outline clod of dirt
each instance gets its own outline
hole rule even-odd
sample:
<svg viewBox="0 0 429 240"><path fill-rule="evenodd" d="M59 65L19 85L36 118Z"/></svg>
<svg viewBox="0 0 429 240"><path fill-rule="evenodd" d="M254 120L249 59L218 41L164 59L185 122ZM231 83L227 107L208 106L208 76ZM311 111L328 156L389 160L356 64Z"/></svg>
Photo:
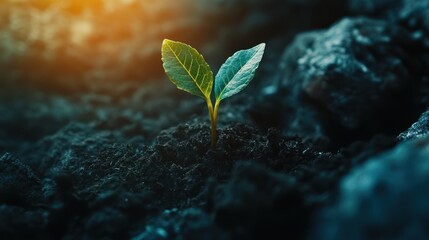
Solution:
<svg viewBox="0 0 429 240"><path fill-rule="evenodd" d="M398 136L398 139L402 141L419 138L424 138L429 135L429 111L425 111L420 117L411 127L402 133Z"/></svg>
<svg viewBox="0 0 429 240"><path fill-rule="evenodd" d="M286 53L284 57L284 77L281 83L285 89L291 89L291 98L284 98L291 102L304 102L304 109L317 112L307 113L303 117L307 123L316 118L314 126L320 126L318 131L325 132L331 137L347 141L348 134L352 134L356 137L361 136L370 136L377 132L391 133L407 127L412 118L401 118L401 121L389 121L398 114L415 115L411 106L413 99L412 90L417 81L407 67L409 57L396 39L394 32L398 27L381 20L374 20L362 18L345 18L324 32L306 34L298 38ZM294 125L290 127L296 132L300 132L296 125L297 119L289 119Z"/></svg>
<svg viewBox="0 0 429 240"><path fill-rule="evenodd" d="M42 198L42 187L40 179L36 175L29 167L18 159L7 153L0 157L0 203L10 203L16 205L30 206L41 202Z"/></svg>
<svg viewBox="0 0 429 240"><path fill-rule="evenodd" d="M429 239L429 227L427 219L429 215L429 208L427 204L429 197L427 189L429 182L429 138L423 138L414 141L403 143L390 151L370 159L363 165L355 169L342 180L338 201L334 206L325 210L317 220L318 224L315 228L312 239L399 239Z"/></svg>
<svg viewBox="0 0 429 240"><path fill-rule="evenodd" d="M265 168L259 165L248 163L240 163L235 166L233 171L231 180L227 183L220 186L214 199L214 212L216 223L229 232L233 237L233 239L277 239L278 235L287 238L295 239L303 236L305 227L308 222L308 212L302 194L299 189L298 184L295 178L285 174L276 173Z"/></svg>

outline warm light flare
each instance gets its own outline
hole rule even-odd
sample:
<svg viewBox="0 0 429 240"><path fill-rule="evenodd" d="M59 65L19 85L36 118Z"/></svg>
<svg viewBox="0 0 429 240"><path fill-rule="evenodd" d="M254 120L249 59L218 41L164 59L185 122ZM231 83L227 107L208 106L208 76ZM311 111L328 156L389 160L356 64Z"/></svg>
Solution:
<svg viewBox="0 0 429 240"><path fill-rule="evenodd" d="M190 0L51 0L8 0L0 2L0 58L1 68L14 69L21 75L26 75L26 79L35 78L45 81L77 81L98 79L109 80L134 80L145 81L149 76L162 74L162 70L159 66L159 47L164 37L173 37L186 40L191 42L198 41L198 36L204 36L203 31L198 34L189 34L189 30L199 30L192 26L197 22L198 14L189 14L193 9ZM120 77L123 79L111 79Z"/></svg>

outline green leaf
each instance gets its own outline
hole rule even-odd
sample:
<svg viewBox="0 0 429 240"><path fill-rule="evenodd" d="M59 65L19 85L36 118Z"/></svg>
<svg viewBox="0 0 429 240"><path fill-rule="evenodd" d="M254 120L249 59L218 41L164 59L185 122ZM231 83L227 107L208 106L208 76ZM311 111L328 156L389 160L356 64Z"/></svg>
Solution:
<svg viewBox="0 0 429 240"><path fill-rule="evenodd" d="M263 55L265 47L265 43L262 43L254 47L246 50L241 50L233 54L233 56L229 57L225 63L221 67L215 79L215 92L216 100L220 101L231 96L236 94L244 89L249 83L254 76L255 72L258 67Z"/></svg>
<svg viewBox="0 0 429 240"><path fill-rule="evenodd" d="M213 74L209 66L202 56L197 50L186 44L165 39L162 45L162 58L164 70L169 78L177 87L177 88L209 100L213 84Z"/></svg>

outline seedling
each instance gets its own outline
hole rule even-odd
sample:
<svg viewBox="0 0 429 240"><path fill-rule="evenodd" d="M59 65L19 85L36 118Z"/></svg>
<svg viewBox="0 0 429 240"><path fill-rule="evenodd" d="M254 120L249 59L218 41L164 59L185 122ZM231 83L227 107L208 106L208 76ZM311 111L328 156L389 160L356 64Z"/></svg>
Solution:
<svg viewBox="0 0 429 240"><path fill-rule="evenodd" d="M213 78L213 74L209 66L201 54L195 49L188 45L183 43L165 39L162 45L162 58L164 70L171 81L180 89L205 99L209 112L211 124L211 136L212 134L211 145L212 149L216 149L217 135L216 126L217 122L219 105L222 100L236 94L244 89L249 83L254 76L255 72L258 67L263 55L266 43L262 43L252 48L238 51L231 56L227 60L221 67L215 78ZM211 94L214 83L215 104L212 103Z"/></svg>

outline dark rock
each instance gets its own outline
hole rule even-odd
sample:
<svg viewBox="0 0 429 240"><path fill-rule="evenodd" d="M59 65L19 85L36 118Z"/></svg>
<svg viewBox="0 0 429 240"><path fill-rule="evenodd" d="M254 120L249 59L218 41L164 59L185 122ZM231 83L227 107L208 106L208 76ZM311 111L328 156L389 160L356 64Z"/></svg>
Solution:
<svg viewBox="0 0 429 240"><path fill-rule="evenodd" d="M403 0L403 6L393 17L393 23L401 26L406 31L399 34L402 41L401 43L404 47L410 57L410 60L407 66L410 71L414 72L415 78L420 82L416 89L419 94L415 94L416 107L420 108L420 114L429 106L429 32L429 2L425 0Z"/></svg>
<svg viewBox="0 0 429 240"><path fill-rule="evenodd" d="M285 85L284 81L290 81L299 70L299 66L298 60L306 54L308 53L309 49L312 49L319 36L325 32L320 30L318 31L313 31L301 33L297 35L291 45L286 48L283 54L282 58L280 62L279 67L282 72L282 81L280 82L280 86Z"/></svg>
<svg viewBox="0 0 429 240"><path fill-rule="evenodd" d="M272 85L268 86L261 90L259 90L258 97L253 104L253 108L248 111L258 126L269 128L270 127L284 128L286 124L290 126L285 132L285 135L291 135L299 133L301 137L307 140L308 138L315 139L321 139L325 138L324 133L320 132L320 123L314 121L314 111L303 109L305 107L295 108L296 99L292 96L293 90L288 87L284 87L283 81L277 81L280 79L291 79L298 70L297 59L303 56L314 43L316 36L320 34L319 31L300 33L291 44L284 52L280 60L277 71L278 75L274 78ZM283 103L280 108L279 103Z"/></svg>
<svg viewBox="0 0 429 240"><path fill-rule="evenodd" d="M135 215L140 217L144 216L147 212L151 210L150 204L149 200L153 197L148 193L135 193L124 191L106 191L101 194L92 202L90 207L93 209L101 209L107 206L113 207L118 209L131 215Z"/></svg>
<svg viewBox="0 0 429 240"><path fill-rule="evenodd" d="M312 239L414 239L425 239L429 238L428 224L429 208L427 204L429 200L429 191L427 187L429 183L429 138L425 138L400 144L394 149L371 159L362 166L355 169L342 180L338 203L324 211L318 219Z"/></svg>
<svg viewBox="0 0 429 240"><path fill-rule="evenodd" d="M403 6L398 14L398 19L401 24L412 32L412 36L414 40L419 41L427 49L429 49L429 2L425 0L403 0Z"/></svg>
<svg viewBox="0 0 429 240"><path fill-rule="evenodd" d="M0 202L9 204L14 205L20 205L29 206L34 205L41 202L42 198L42 192L41 181L29 167L16 158L11 155L6 153L0 159Z"/></svg>
<svg viewBox="0 0 429 240"><path fill-rule="evenodd" d="M2 239L48 239L48 235L46 233L46 212L40 210L32 211L18 207L14 206L4 205L0 205L0 234Z"/></svg>
<svg viewBox="0 0 429 240"><path fill-rule="evenodd" d="M246 163L248 164L238 164L234 169L231 181L220 187L214 201L214 211L216 222L225 229L229 231L235 239L276 239L280 236L295 239L303 236L306 222L308 217L303 199L298 189L296 180L292 177L282 174L272 172L258 165Z"/></svg>
<svg viewBox="0 0 429 240"><path fill-rule="evenodd" d="M401 5L402 1L403 0L348 0L348 7L350 11L357 14L374 15L378 15L386 12L392 10L392 9Z"/></svg>
<svg viewBox="0 0 429 240"><path fill-rule="evenodd" d="M398 136L398 139L402 141L410 140L411 139L424 138L429 135L429 111L425 111L420 117L417 122L416 122L408 129L402 133Z"/></svg>
<svg viewBox="0 0 429 240"><path fill-rule="evenodd" d="M231 239L227 233L221 228L215 224L211 216L199 209L193 208L180 211L177 209L165 210L162 215L151 223L147 225L145 231L135 236L132 240L140 240L151 239L158 240L164 239L191 240L206 239L211 240L224 239L226 240Z"/></svg>
<svg viewBox="0 0 429 240"><path fill-rule="evenodd" d="M127 231L130 223L126 215L119 211L115 209L110 208L106 208L101 211L96 212L89 216L88 217L85 222L85 231L88 236L93 239L122 239L129 238Z"/></svg>
<svg viewBox="0 0 429 240"><path fill-rule="evenodd" d="M403 115L410 112L412 98L409 93L414 85L412 77L404 64L407 59L404 50L395 42L393 30L396 26L390 26L386 21L373 20L365 18L346 18L333 26L328 30L319 34L313 33L299 37L286 53L284 63L284 77L282 81L283 88L289 89L291 98L285 98L285 101L305 102L297 108L309 108L310 112L316 110L316 113L308 113L303 118L310 123L312 118L316 125L322 125L318 131L328 131L328 135L346 138L352 131L356 139L361 135L369 135L379 132L397 131L410 121L406 118L400 118L393 122L389 120L400 113ZM289 118L290 124L296 122L296 119ZM284 103L289 106L293 103ZM299 132L299 128L294 130Z"/></svg>

